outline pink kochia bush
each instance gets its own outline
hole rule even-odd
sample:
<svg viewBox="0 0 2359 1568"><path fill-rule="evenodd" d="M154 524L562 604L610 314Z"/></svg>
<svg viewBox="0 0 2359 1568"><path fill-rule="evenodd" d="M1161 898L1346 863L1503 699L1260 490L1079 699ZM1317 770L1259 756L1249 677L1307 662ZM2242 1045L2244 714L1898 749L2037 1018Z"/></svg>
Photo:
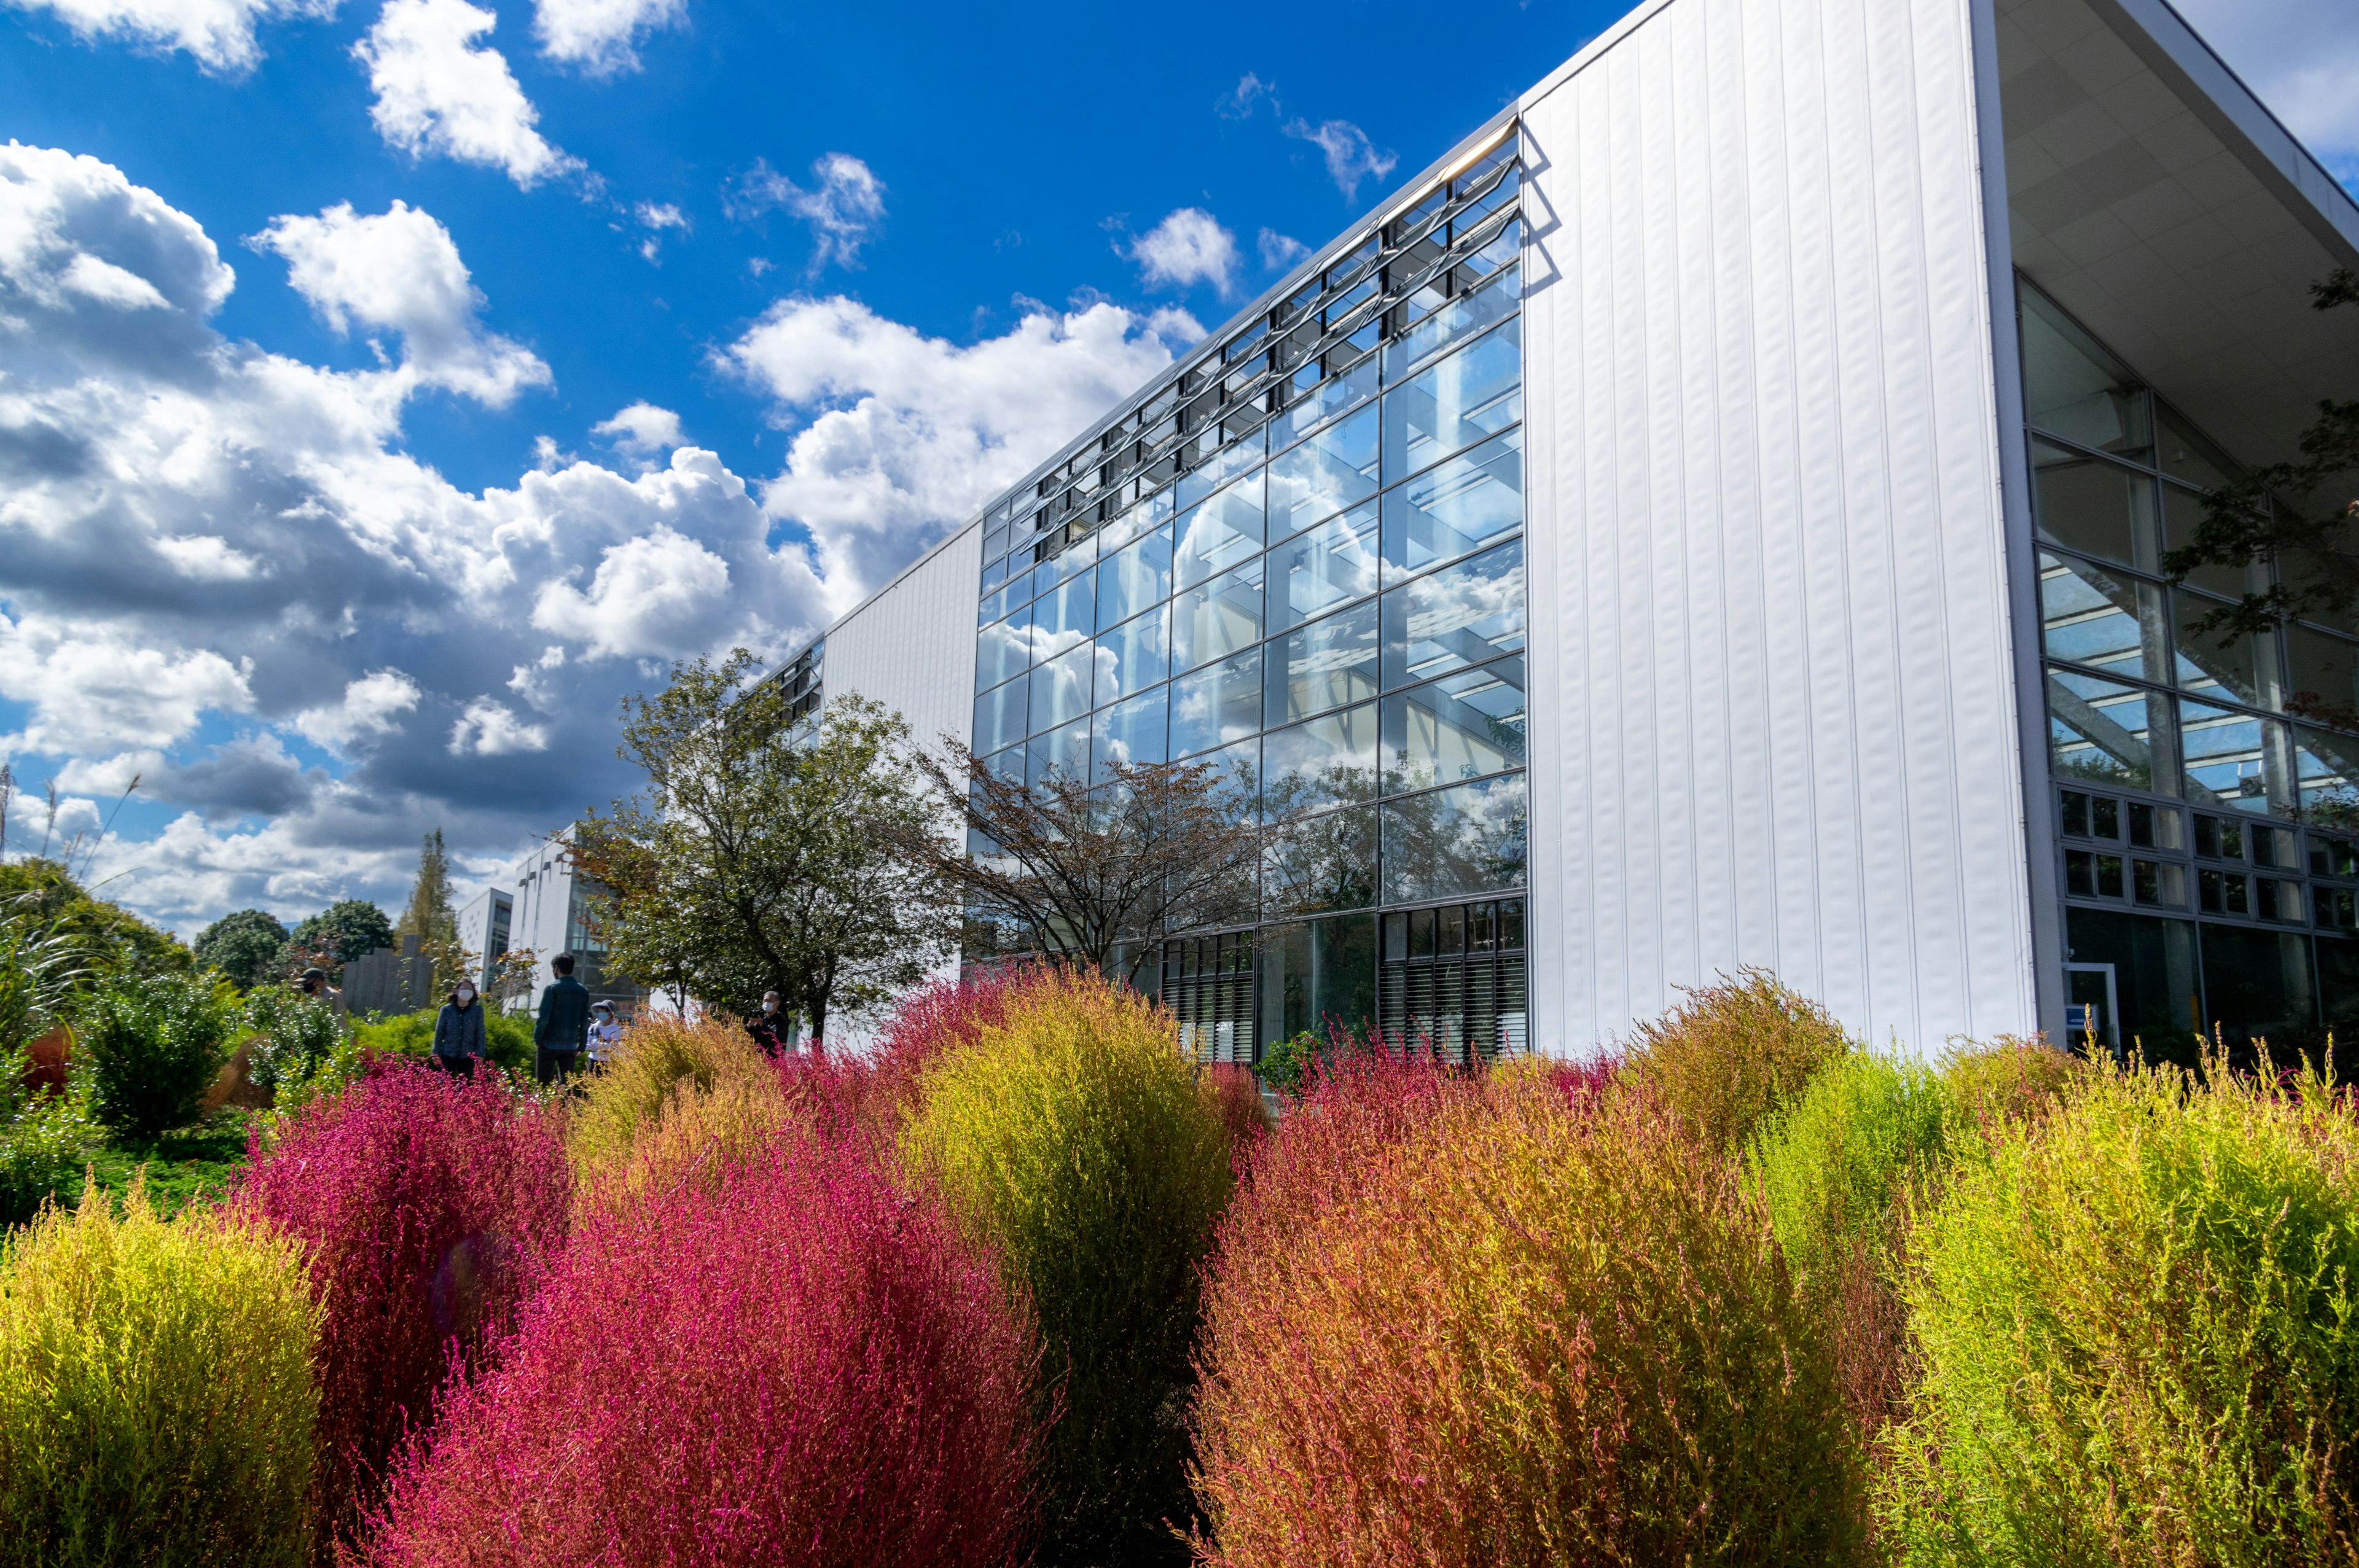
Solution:
<svg viewBox="0 0 2359 1568"><path fill-rule="evenodd" d="M990 1261L962 1245L938 1203L897 1187L855 1141L801 1132L712 1184L679 1184L634 1206L592 1214L495 1369L456 1394L434 1435L406 1453L368 1559L379 1568L606 1564L988 1566L1016 1561L1024 1546L1034 1438L1028 1410L1038 1352L1029 1325L1007 1304Z"/></svg>
<svg viewBox="0 0 2359 1568"><path fill-rule="evenodd" d="M388 1061L340 1095L312 1102L265 1146L258 1136L237 1211L300 1240L322 1318L315 1361L320 1397L319 1456L314 1507L323 1540L350 1534L375 1494L385 1466L408 1431L431 1420L438 1390L513 1325L516 1307L564 1240L571 1180L552 1117L517 1103L492 1076L461 1084L420 1065Z"/></svg>

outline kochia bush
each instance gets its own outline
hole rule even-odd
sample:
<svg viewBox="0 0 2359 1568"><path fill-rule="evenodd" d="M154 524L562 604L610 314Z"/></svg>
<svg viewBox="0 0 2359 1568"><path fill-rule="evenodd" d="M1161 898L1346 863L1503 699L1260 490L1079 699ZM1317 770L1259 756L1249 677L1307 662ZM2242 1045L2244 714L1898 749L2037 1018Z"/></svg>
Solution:
<svg viewBox="0 0 2359 1568"><path fill-rule="evenodd" d="M588 1217L564 1263L528 1307L499 1368L455 1394L435 1435L407 1452L368 1558L382 1568L664 1563L693 1568L798 1563L818 1568L990 1568L1016 1561L1026 1540L1037 1343L983 1257L970 1249L937 1201L906 1195L851 1143L795 1134L708 1185L683 1183Z"/></svg>
<svg viewBox="0 0 2359 1568"><path fill-rule="evenodd" d="M1917 1233L1918 1268L1907 1296L1924 1376L1912 1395L1913 1418L1879 1487L1881 1515L1904 1563L2299 1564L2349 1560L2359 1512L2359 1133L2350 1105L2313 1079L2288 1098L2215 1065L2201 1085L2172 1068L2126 1072L2087 1066L2072 1073L2044 1118L2004 1129L1987 1157L1958 1161L1940 1202Z"/></svg>
<svg viewBox="0 0 2359 1568"><path fill-rule="evenodd" d="M1758 1123L1797 1096L1816 1071L1853 1048L1838 1022L1822 1007L1788 989L1764 970L1745 969L1735 979L1690 993L1684 1005L1637 1030L1622 1068L1622 1076L1682 1122L1710 1150L1742 1153Z"/></svg>
<svg viewBox="0 0 2359 1568"><path fill-rule="evenodd" d="M963 1222L1003 1256L1009 1288L1032 1302L1046 1343L1048 1388L1061 1406L1048 1438L1043 1557L1049 1562L1143 1561L1174 1550L1170 1528L1189 1517L1185 1431L1178 1416L1190 1379L1190 1355L1199 1318L1199 1269L1232 1184L1228 1137L1182 1059L1171 1017L1125 989L1089 975L1033 972L1002 996L1003 1022L939 1056L924 1071L919 1105L903 1130L903 1159L920 1178L940 1183Z"/></svg>
<svg viewBox="0 0 2359 1568"><path fill-rule="evenodd" d="M1863 1538L1857 1475L1830 1357L1786 1272L1763 1213L1733 1163L1712 1156L1642 1095L1570 1088L1543 1071L1500 1072L1485 1086L1380 1063L1322 1101L1322 1089L1268 1141L1223 1234L1208 1294L1196 1484L1212 1532L1199 1557L1241 1568L1285 1564L1580 1563L1843 1563L1858 1560Z"/></svg>
<svg viewBox="0 0 2359 1568"><path fill-rule="evenodd" d="M587 1080L586 1097L571 1118L566 1141L577 1172L587 1181L593 1171L616 1169L626 1163L639 1131L660 1121L681 1084L706 1092L723 1083L774 1085L777 1076L773 1065L743 1029L720 1018L689 1022L673 1015L656 1015L636 1021L625 1031L618 1056Z"/></svg>
<svg viewBox="0 0 2359 1568"><path fill-rule="evenodd" d="M409 1062L382 1063L340 1096L313 1102L287 1120L266 1148L258 1133L247 1180L234 1203L239 1214L301 1241L314 1290L323 1310L318 1361L321 1462L316 1498L321 1526L348 1535L404 1434L430 1419L437 1391L454 1368L477 1365L485 1346L509 1326L532 1278L563 1245L571 1191L570 1173L549 1112L519 1108L503 1086L486 1076L465 1083Z"/></svg>
<svg viewBox="0 0 2359 1568"><path fill-rule="evenodd" d="M89 1188L71 1215L49 1208L0 1249L0 1564L63 1568L125 1563L217 1563L295 1568L307 1558L316 1400L310 1361L317 1316L293 1243L203 1214L169 1223L156 1217L136 1183L120 1217L105 1196Z"/></svg>

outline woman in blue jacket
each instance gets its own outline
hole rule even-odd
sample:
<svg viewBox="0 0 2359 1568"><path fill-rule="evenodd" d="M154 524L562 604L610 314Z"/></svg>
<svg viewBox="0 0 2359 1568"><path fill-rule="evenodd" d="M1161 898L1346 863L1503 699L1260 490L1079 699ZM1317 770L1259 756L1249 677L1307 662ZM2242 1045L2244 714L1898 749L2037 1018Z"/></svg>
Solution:
<svg viewBox="0 0 2359 1568"><path fill-rule="evenodd" d="M484 1016L473 983L462 979L438 1014L432 1044L434 1065L458 1077L472 1078L477 1058L487 1054Z"/></svg>

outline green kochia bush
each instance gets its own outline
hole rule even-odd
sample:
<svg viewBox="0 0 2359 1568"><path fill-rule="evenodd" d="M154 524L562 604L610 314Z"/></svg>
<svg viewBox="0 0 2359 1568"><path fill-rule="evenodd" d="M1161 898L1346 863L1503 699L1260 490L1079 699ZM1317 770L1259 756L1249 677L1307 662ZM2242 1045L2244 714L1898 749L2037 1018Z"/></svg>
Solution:
<svg viewBox="0 0 2359 1568"><path fill-rule="evenodd" d="M2350 1561L2359 1430L2359 1124L2314 1080L2292 1099L2221 1070L2201 1086L2178 1072L2076 1071L2040 1119L1998 1130L1987 1159L1960 1160L1915 1238L1919 1267L1906 1295L1923 1373L1879 1487L1886 1536L1908 1564L2203 1563L2208 1567Z"/></svg>
<svg viewBox="0 0 2359 1568"><path fill-rule="evenodd" d="M1193 1082L1168 1013L1095 977L1050 972L1025 976L992 995L1004 1022L934 1059L923 1071L918 1106L902 1130L902 1153L912 1169L937 1181L963 1221L1000 1255L1009 1287L1029 1300L1045 1344L1046 1412L1055 1416L1045 1448L1042 1561L1048 1563L1137 1563L1180 1553L1170 1528L1190 1519L1184 1411L1200 1306L1199 1271L1232 1186L1229 1138L1210 1098Z"/></svg>
<svg viewBox="0 0 2359 1568"><path fill-rule="evenodd" d="M54 1568L139 1563L297 1568L310 1551L305 1505L312 1474L315 1397L310 1362L316 1321L295 1245L202 1215L168 1223L157 1217L136 1185L122 1217L92 1190L71 1216L52 1208L0 1249L0 1565Z"/></svg>
<svg viewBox="0 0 2359 1568"><path fill-rule="evenodd" d="M228 1060L235 1011L234 997L207 977L117 975L105 979L83 1007L77 1043L92 1075L96 1114L105 1125L139 1137L151 1137L193 1119L202 1097Z"/></svg>
<svg viewBox="0 0 2359 1568"><path fill-rule="evenodd" d="M1858 1252L1877 1249L1887 1232L1891 1206L1908 1183L1935 1169L1946 1146L1951 1101L1941 1082L1929 1070L1860 1051L1837 1059L1818 1071L1787 1113L1771 1117L1755 1135L1747 1162L1762 1185L1775 1234L1788 1263L1809 1281Z"/></svg>

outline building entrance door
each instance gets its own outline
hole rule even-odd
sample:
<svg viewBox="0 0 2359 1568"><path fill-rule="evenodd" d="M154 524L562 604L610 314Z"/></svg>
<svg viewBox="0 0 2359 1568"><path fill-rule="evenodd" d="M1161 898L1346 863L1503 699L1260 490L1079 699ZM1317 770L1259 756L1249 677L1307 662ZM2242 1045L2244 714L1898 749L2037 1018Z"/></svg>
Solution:
<svg viewBox="0 0 2359 1568"><path fill-rule="evenodd" d="M2115 1054L2120 1053L2116 967L2110 963L2069 963L2067 967L2069 989L2067 1024L2069 1044L2083 1045L2092 1035Z"/></svg>

